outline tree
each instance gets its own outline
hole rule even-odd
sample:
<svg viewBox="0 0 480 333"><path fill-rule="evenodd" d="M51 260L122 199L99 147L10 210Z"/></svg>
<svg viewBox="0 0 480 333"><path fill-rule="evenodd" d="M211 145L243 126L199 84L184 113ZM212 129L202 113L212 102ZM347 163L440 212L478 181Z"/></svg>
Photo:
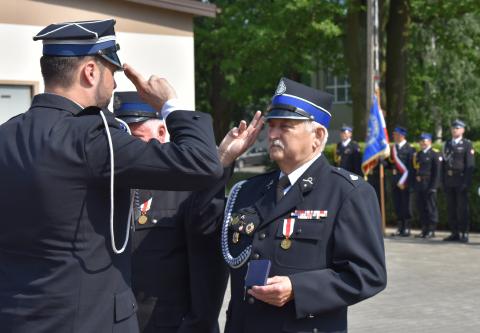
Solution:
<svg viewBox="0 0 480 333"><path fill-rule="evenodd" d="M332 67L343 62L342 44L339 37L343 31L338 23L343 14L341 1L287 0L267 1L245 0L238 1L218 0L214 2L222 11L216 18L198 18L195 25L195 34L197 105L202 110L211 112L215 120L214 128L217 139L222 138L232 122L244 117L246 113L259 109L264 109L272 95L279 80L283 76L310 84L310 76L318 59L325 66Z"/></svg>

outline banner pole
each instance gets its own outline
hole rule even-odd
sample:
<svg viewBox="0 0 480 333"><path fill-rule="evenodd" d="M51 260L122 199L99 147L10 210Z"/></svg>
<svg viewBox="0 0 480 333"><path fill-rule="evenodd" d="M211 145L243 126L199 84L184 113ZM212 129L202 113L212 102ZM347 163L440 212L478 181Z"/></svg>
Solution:
<svg viewBox="0 0 480 333"><path fill-rule="evenodd" d="M382 224L382 228L384 236L386 235L386 224L385 207L385 203L384 182L384 164L379 161L380 166L379 164L380 170L379 174L380 180L379 178L380 184L380 192L381 210Z"/></svg>

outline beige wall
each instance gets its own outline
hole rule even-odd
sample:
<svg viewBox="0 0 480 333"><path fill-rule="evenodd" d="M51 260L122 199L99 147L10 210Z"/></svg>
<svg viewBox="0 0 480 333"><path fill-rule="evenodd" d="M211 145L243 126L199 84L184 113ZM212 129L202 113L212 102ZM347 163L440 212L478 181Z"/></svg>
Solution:
<svg viewBox="0 0 480 333"><path fill-rule="evenodd" d="M37 82L41 93L44 88L40 71L39 61L42 51L42 42L33 42L32 37L48 24L56 22L101 19L113 17L117 20L117 40L121 47L119 53L120 60L132 65L145 76L156 74L168 79L175 88L179 97L187 108L194 108L195 103L193 20L194 16L118 0L85 0L81 1L63 0L44 0L40 1L24 0L0 0L0 43L7 52L0 52L0 81L22 81ZM135 88L122 73L116 73L117 91L132 90Z"/></svg>
<svg viewBox="0 0 480 333"><path fill-rule="evenodd" d="M101 19L113 17L117 20L116 31L183 36L193 36L193 24L192 15L162 9L118 0L1 0L0 23L42 26L57 22L89 20L94 19Z"/></svg>

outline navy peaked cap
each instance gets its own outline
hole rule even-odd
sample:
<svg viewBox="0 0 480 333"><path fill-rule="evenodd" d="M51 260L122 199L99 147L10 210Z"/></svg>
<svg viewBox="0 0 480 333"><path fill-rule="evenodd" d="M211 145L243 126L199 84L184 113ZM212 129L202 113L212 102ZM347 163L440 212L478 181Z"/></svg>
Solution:
<svg viewBox="0 0 480 333"><path fill-rule="evenodd" d="M151 119L162 119L160 114L152 107L141 99L136 91L128 91L124 92L114 92L114 100L113 104L115 116L119 118L127 123L133 123L145 121Z"/></svg>
<svg viewBox="0 0 480 333"><path fill-rule="evenodd" d="M286 78L282 78L279 83L267 111L266 119L272 119L279 118L305 120L312 120L319 123L328 129L331 118L331 112L333 100L333 96L329 94L294 81Z"/></svg>
<svg viewBox="0 0 480 333"><path fill-rule="evenodd" d="M342 124L341 130L340 128L341 132L350 131L348 132L353 132L353 131L352 127L344 124L343 126Z"/></svg>
<svg viewBox="0 0 480 333"><path fill-rule="evenodd" d="M428 133L421 133L420 138L420 140L432 140L432 134Z"/></svg>
<svg viewBox="0 0 480 333"><path fill-rule="evenodd" d="M459 128L465 128L466 126L466 124L462 121L458 119L457 119L452 122L452 127Z"/></svg>
<svg viewBox="0 0 480 333"><path fill-rule="evenodd" d="M398 127L395 127L394 132L395 132L404 136L406 136L408 132L407 132L406 128L400 126L396 126Z"/></svg>
<svg viewBox="0 0 480 333"><path fill-rule="evenodd" d="M48 56L67 57L97 55L121 69L122 65L117 53L119 46L116 42L116 37L114 28L115 22L115 19L97 20L90 21L68 22L49 25L33 37L34 41L43 40L43 54Z"/></svg>

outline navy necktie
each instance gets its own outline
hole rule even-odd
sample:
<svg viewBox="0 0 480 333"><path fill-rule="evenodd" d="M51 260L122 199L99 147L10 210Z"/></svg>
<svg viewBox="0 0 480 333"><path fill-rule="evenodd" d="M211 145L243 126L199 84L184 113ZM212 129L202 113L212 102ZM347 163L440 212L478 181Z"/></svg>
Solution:
<svg viewBox="0 0 480 333"><path fill-rule="evenodd" d="M276 201L278 202L283 198L284 194L284 190L289 186L290 186L290 182L288 176L284 175L279 180L277 184L276 191Z"/></svg>

